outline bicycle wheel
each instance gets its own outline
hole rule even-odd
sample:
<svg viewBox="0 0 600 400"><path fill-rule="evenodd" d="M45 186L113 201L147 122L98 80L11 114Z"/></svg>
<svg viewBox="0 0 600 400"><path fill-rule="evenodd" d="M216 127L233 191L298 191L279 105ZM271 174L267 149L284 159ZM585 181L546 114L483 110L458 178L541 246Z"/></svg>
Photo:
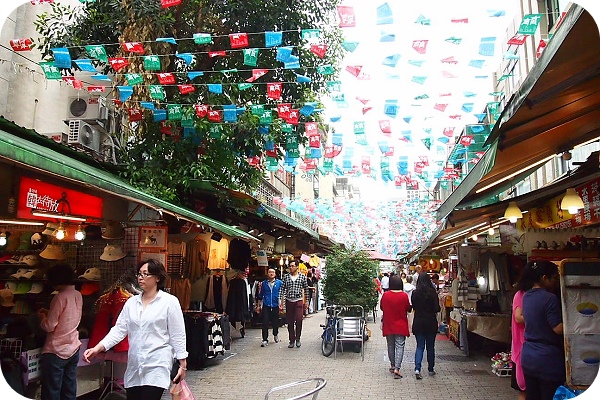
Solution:
<svg viewBox="0 0 600 400"><path fill-rule="evenodd" d="M323 334L322 343L321 349L324 356L329 357L334 351L336 339L335 341L335 334L333 326L328 326Z"/></svg>

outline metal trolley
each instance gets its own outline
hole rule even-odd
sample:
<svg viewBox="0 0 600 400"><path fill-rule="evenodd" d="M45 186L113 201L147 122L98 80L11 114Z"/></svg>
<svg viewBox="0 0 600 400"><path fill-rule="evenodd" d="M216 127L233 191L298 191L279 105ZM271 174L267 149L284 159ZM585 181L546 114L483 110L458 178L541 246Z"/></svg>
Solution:
<svg viewBox="0 0 600 400"><path fill-rule="evenodd" d="M314 400L317 399L319 392L326 386L327 382L324 378L312 378L308 379L294 382L275 387L273 388L265 395L264 400L274 399L274 397L281 398L280 396L287 392L291 392L289 389L295 388L299 386L310 386L314 385L315 387L299 395L292 397L286 397L285 400L293 400L309 398L309 397Z"/></svg>

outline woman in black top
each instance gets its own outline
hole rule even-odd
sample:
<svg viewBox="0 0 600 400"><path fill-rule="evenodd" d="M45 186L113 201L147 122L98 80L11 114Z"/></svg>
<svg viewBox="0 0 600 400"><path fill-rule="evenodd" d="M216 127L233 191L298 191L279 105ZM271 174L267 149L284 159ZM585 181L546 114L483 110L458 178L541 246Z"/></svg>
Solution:
<svg viewBox="0 0 600 400"><path fill-rule="evenodd" d="M436 336L438 329L437 314L440 310L439 300L435 289L428 274L423 272L419 275L416 287L412 294L412 305L414 312L414 318L412 327L412 331L416 338L417 344L417 348L415 354L415 375L416 379L422 379L421 370L421 365L425 348L427 348L427 359L429 376L437 374L434 370L435 358L435 352L434 348Z"/></svg>

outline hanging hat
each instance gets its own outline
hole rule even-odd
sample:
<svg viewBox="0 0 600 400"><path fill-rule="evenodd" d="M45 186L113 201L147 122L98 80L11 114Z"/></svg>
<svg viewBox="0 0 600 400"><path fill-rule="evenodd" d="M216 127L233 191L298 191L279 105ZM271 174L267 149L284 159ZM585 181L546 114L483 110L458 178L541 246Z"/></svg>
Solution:
<svg viewBox="0 0 600 400"><path fill-rule="evenodd" d="M29 269L20 277L24 279L29 279L41 277L43 274L39 269Z"/></svg>
<svg viewBox="0 0 600 400"><path fill-rule="evenodd" d="M90 295L95 293L99 291L100 289L100 285L96 282L87 282L82 285L80 292L83 295Z"/></svg>
<svg viewBox="0 0 600 400"><path fill-rule="evenodd" d="M18 279L22 277L26 272L27 274L28 269L26 268L19 268L16 273L9 275L13 278Z"/></svg>
<svg viewBox="0 0 600 400"><path fill-rule="evenodd" d="M78 277L79 279L83 279L97 281L101 280L102 278L100 269L96 267L92 267L94 268L88 268L83 274Z"/></svg>
<svg viewBox="0 0 600 400"><path fill-rule="evenodd" d="M44 283L42 282L33 282L31 288L27 293L32 294L37 294L41 293L44 289Z"/></svg>
<svg viewBox="0 0 600 400"><path fill-rule="evenodd" d="M33 267L39 264L39 259L37 255L33 254L28 254L30 255L25 255L21 258L20 262L26 264L30 267Z"/></svg>
<svg viewBox="0 0 600 400"><path fill-rule="evenodd" d="M58 229L58 224L54 223L47 223L45 230L41 233L44 235L47 235L54 236L55 234L56 229Z"/></svg>
<svg viewBox="0 0 600 400"><path fill-rule="evenodd" d="M20 243L18 249L19 250L30 250L31 248L31 238L33 234L33 232L29 231L21 233L20 239Z"/></svg>
<svg viewBox="0 0 600 400"><path fill-rule="evenodd" d="M32 287L32 282L22 281L17 283L17 286L15 291L14 294L24 294L30 291Z"/></svg>
<svg viewBox="0 0 600 400"><path fill-rule="evenodd" d="M15 305L14 302L14 296L11 290L7 289L1 289L0 292L0 306L5 307L12 307Z"/></svg>
<svg viewBox="0 0 600 400"><path fill-rule="evenodd" d="M45 248L39 255L41 257L46 259L55 260L65 260L66 258L62 248L60 245L48 244Z"/></svg>
<svg viewBox="0 0 600 400"><path fill-rule="evenodd" d="M11 235L7 237L7 240L6 251L14 251L18 249L20 244L20 240L21 232L17 231L16 231L11 234Z"/></svg>
<svg viewBox="0 0 600 400"><path fill-rule="evenodd" d="M100 239L102 238L102 234L101 227L98 225L87 225L85 228L86 239L97 240L95 239Z"/></svg>
<svg viewBox="0 0 600 400"><path fill-rule="evenodd" d="M5 289L7 289L11 291L13 293L15 293L17 289L17 282L6 282L5 285Z"/></svg>
<svg viewBox="0 0 600 400"><path fill-rule="evenodd" d="M106 261L117 261L123 259L126 255L123 251L120 245L106 245L102 254L100 257L101 260Z"/></svg>
<svg viewBox="0 0 600 400"><path fill-rule="evenodd" d="M41 232L36 232L32 234L30 242L31 242L31 249L34 250L39 250L43 249L44 245L44 240L43 236Z"/></svg>
<svg viewBox="0 0 600 400"><path fill-rule="evenodd" d="M21 260L23 256L15 255L8 260L7 261L8 263L15 264L21 263Z"/></svg>
<svg viewBox="0 0 600 400"><path fill-rule="evenodd" d="M109 222L106 226L104 233L102 234L102 238L107 239L121 239L124 237L125 233L123 226L118 222Z"/></svg>

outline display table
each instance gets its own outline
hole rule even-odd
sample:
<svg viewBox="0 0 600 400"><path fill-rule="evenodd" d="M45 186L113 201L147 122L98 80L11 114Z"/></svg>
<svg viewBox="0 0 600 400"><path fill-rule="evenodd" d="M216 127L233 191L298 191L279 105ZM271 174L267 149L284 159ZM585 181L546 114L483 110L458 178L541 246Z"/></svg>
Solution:
<svg viewBox="0 0 600 400"><path fill-rule="evenodd" d="M467 327L467 331L478 335L490 340L496 341L502 343L511 344L511 333L510 328L511 320L510 315L506 314L482 313L477 313L464 311L460 313L465 320L466 318Z"/></svg>

